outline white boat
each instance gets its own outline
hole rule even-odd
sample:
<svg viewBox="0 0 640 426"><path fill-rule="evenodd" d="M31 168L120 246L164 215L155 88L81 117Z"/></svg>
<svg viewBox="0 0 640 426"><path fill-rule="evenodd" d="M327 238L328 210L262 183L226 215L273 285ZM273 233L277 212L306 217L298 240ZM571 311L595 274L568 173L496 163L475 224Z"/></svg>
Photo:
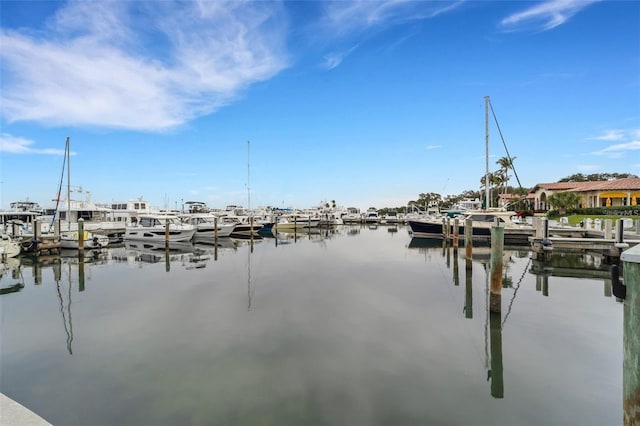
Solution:
<svg viewBox="0 0 640 426"><path fill-rule="evenodd" d="M107 247L109 243L109 239L106 235L96 234L89 231L83 231L83 248L87 250L98 249ZM79 249L79 243L80 239L77 231L61 233L60 238L60 247L63 249Z"/></svg>
<svg viewBox="0 0 640 426"><path fill-rule="evenodd" d="M375 207L371 207L367 209L367 210L363 215L363 221L366 223L371 224L375 224L379 223L380 219L377 209Z"/></svg>
<svg viewBox="0 0 640 426"><path fill-rule="evenodd" d="M234 230L237 224L235 223L226 223L221 219L214 215L209 213L194 213L181 216L182 222L191 225L195 227L194 242L202 242L213 241L216 235L216 228L218 237L229 237Z"/></svg>
<svg viewBox="0 0 640 426"><path fill-rule="evenodd" d="M319 226L320 220L319 218L310 217L312 216L295 213L279 216L273 228L281 231L303 229L317 228Z"/></svg>
<svg viewBox="0 0 640 426"><path fill-rule="evenodd" d="M347 207L346 212L347 213L342 216L343 223L346 224L350 224L361 223L362 221L362 216L359 208L353 207Z"/></svg>
<svg viewBox="0 0 640 426"><path fill-rule="evenodd" d="M0 236L0 260L8 258L16 257L20 253L21 249L20 245L12 239L8 234L2 233Z"/></svg>
<svg viewBox="0 0 640 426"><path fill-rule="evenodd" d="M166 215L140 215L135 225L128 226L124 235L124 240L142 240L159 242L170 241L168 242L189 241L193 238L196 231L193 225L181 223L177 217ZM169 225L167 231L167 222Z"/></svg>

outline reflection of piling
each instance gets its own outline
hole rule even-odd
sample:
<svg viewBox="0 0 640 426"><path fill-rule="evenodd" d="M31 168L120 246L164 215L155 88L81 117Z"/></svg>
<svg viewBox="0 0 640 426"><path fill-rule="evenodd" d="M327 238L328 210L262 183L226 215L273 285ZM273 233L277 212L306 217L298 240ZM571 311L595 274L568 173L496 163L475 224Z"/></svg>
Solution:
<svg viewBox="0 0 640 426"><path fill-rule="evenodd" d="M465 307L464 311L465 313L465 318L471 319L473 316L472 279L472 261L469 257L465 261Z"/></svg>
<svg viewBox="0 0 640 426"><path fill-rule="evenodd" d="M453 273L454 285L457 286L459 285L459 273L458 260L457 251L455 247L454 250L454 257L453 262L454 260L453 269Z"/></svg>
<svg viewBox="0 0 640 426"><path fill-rule="evenodd" d="M501 318L501 313L497 312L490 312L490 330L491 364L490 376L491 382L491 395L495 398L504 398L504 393L503 371L502 352L502 341Z"/></svg>
<svg viewBox="0 0 640 426"><path fill-rule="evenodd" d="M84 263L83 259L79 259L78 269L78 273L79 291L81 292L85 290L85 280Z"/></svg>
<svg viewBox="0 0 640 426"><path fill-rule="evenodd" d="M169 242L167 241L165 245L165 270L166 272L170 272L170 255Z"/></svg>
<svg viewBox="0 0 640 426"><path fill-rule="evenodd" d="M624 303L624 331L623 388L623 425L628 426L640 424L640 334L637 330L640 330L640 246L637 246L622 253L624 282L625 286Z"/></svg>
<svg viewBox="0 0 640 426"><path fill-rule="evenodd" d="M54 280L56 283L61 281L61 263L59 262L55 262L52 267L53 269L54 276Z"/></svg>
<svg viewBox="0 0 640 426"><path fill-rule="evenodd" d="M503 262L504 238L504 227L496 226L491 227L491 274L490 297L490 312L495 313L501 313L501 294L502 284Z"/></svg>
<svg viewBox="0 0 640 426"><path fill-rule="evenodd" d="M472 259L473 243L473 239L472 219L468 218L465 221L464 227L465 249L465 255L467 259Z"/></svg>

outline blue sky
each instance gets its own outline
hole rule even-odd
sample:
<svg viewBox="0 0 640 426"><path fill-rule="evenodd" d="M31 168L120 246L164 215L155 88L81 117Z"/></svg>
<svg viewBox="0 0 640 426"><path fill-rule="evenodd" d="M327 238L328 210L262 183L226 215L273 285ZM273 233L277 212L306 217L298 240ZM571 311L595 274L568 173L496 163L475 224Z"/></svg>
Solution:
<svg viewBox="0 0 640 426"><path fill-rule="evenodd" d="M477 190L485 170L485 96L489 96L522 185L528 187L578 173L640 173L640 1L528 1L230 1L96 1L74 2L0 1L0 112L0 202L5 209L13 201L28 199L49 207L58 190L66 137L71 141L71 185L91 192L93 201L108 203L142 197L157 207L179 207L183 201L196 200L217 208L232 204L257 205L311 207L325 200L359 208L401 206L424 192L456 195L467 189ZM506 154L494 122L490 120L490 170L497 170L495 162Z"/></svg>

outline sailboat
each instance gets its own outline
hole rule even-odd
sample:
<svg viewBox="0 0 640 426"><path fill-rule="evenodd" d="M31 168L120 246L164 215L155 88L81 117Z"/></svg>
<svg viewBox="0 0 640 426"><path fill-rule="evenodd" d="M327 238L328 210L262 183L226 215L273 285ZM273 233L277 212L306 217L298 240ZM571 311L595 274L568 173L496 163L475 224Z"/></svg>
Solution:
<svg viewBox="0 0 640 426"><path fill-rule="evenodd" d="M66 138L65 151L63 163L63 169L56 202L56 209L53 217L52 224L55 219L60 198L60 191L62 184L62 179L64 175L64 165L66 162L67 168L67 210L66 215L68 232L61 233L60 238L60 247L63 249L79 249L81 240L83 244L83 248L88 250L106 247L109 243L109 238L105 235L95 234L89 231L83 231L81 235L78 230L71 232L71 206L70 191L71 193L70 176L70 137Z"/></svg>
<svg viewBox="0 0 640 426"><path fill-rule="evenodd" d="M458 233L461 240L465 238L464 224L467 219L472 220L472 240L484 243L490 243L491 229L496 223L505 228L504 237L504 243L510 245L529 245L529 238L535 234L532 226L521 223L514 219L515 212L500 208L491 208L489 192L489 114L489 97L485 96L485 141L486 159L485 208L481 209L468 210L459 220L459 226ZM434 216L425 218L409 220L407 222L411 229L414 238L444 238L445 234L454 235L453 222L442 216Z"/></svg>

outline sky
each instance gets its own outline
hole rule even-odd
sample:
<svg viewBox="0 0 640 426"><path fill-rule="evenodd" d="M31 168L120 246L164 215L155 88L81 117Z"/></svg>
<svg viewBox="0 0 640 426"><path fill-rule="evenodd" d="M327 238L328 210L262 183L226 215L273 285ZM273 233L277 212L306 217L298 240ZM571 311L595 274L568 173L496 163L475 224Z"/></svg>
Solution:
<svg viewBox="0 0 640 426"><path fill-rule="evenodd" d="M423 193L454 195L479 188L486 169L486 143L490 171L498 170L497 160L510 155L516 167L509 184L528 188L578 173L640 173L640 1L553 0L549 1L267 1L0 1L0 205L7 210L10 202L28 200L52 207L62 177L65 143L69 137L72 198L112 204L142 197L156 208L180 208L185 201L202 201L214 209L231 205L309 208L327 202L364 209L403 206ZM486 115L486 96L492 108ZM67 175L61 192L66 193Z"/></svg>

